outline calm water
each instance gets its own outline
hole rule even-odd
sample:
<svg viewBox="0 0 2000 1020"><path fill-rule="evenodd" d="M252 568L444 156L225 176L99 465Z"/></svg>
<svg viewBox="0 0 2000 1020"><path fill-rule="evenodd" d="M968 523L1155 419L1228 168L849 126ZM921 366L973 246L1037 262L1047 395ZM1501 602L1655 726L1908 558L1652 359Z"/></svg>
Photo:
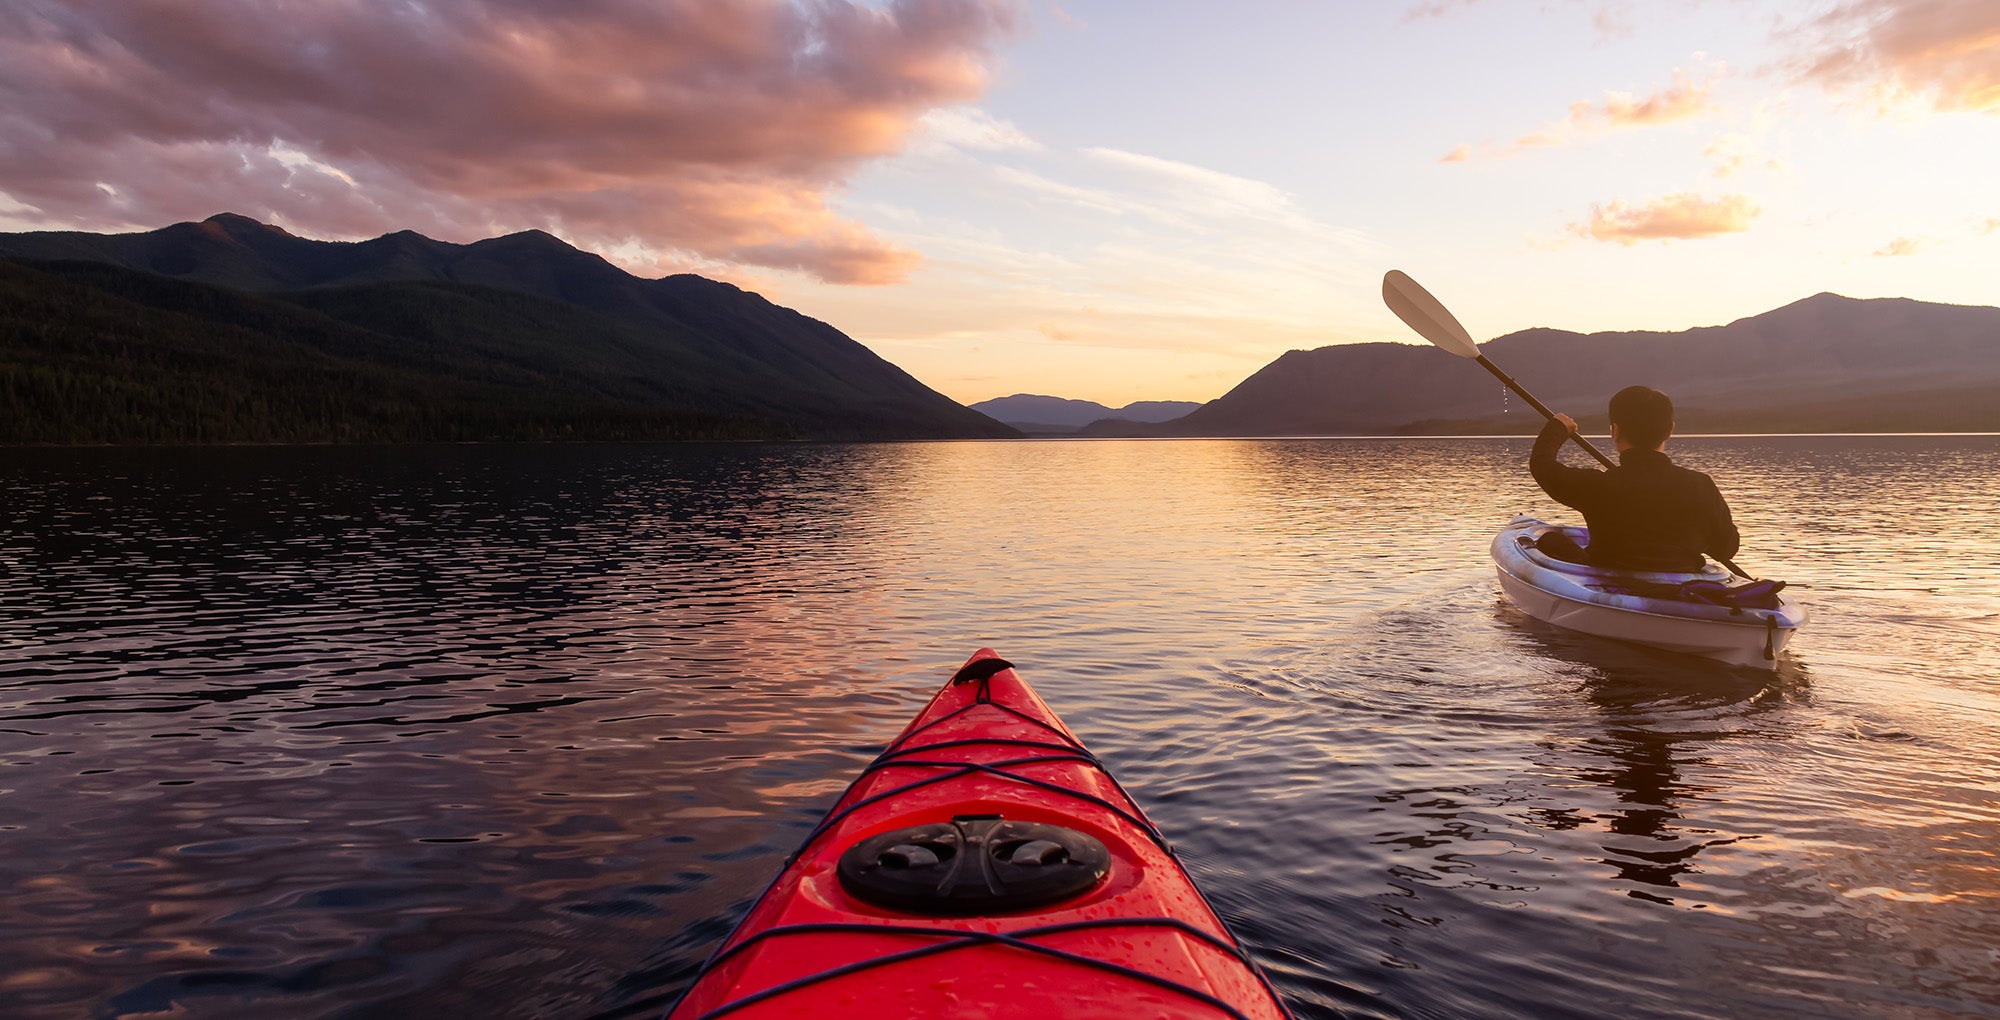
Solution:
<svg viewBox="0 0 2000 1020"><path fill-rule="evenodd" d="M1718 475L1739 511L1746 567L1792 581L1816 617L1774 677L1570 637L1522 616L1500 598L1485 545L1513 512L1559 513L1525 478L1525 440L961 443L833 446L0 451L0 1011L11 1017L640 1016L667 1003L830 801L966 655L997 647L1119 774L1304 1017L2000 1017L2000 437L1679 439L1680 460Z"/></svg>

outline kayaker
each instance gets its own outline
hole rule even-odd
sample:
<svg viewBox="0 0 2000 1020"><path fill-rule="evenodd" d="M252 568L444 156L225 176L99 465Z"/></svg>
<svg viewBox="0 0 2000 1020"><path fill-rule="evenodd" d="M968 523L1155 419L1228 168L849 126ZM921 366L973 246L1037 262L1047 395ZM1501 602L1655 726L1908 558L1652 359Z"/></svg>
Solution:
<svg viewBox="0 0 2000 1020"><path fill-rule="evenodd" d="M1554 558L1616 569L1688 572L1700 571L1705 554L1727 559L1738 551L1740 537L1726 502L1709 475L1674 465L1663 448L1675 425L1673 406L1669 396L1647 386L1630 386L1616 393L1608 403L1611 434L1620 464L1609 471L1560 464L1558 454L1566 440L1578 430L1573 418L1557 413L1537 437L1530 458L1530 473L1551 498L1583 513L1589 536L1585 549L1557 530L1545 535L1536 547Z"/></svg>

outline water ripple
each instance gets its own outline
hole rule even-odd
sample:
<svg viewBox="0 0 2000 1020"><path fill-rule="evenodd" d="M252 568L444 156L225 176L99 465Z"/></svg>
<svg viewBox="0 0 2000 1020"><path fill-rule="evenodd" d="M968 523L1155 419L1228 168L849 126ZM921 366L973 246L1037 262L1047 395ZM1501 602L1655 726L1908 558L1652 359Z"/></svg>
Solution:
<svg viewBox="0 0 2000 1020"><path fill-rule="evenodd" d="M12 1016L639 1016L660 1010L853 775L968 652L991 643L1010 657L1139 798L1304 1017L1999 1016L2000 783L1990 765L2000 738L2000 597L2000 440L1890 438L1676 440L1683 461L1724 478L1746 535L1745 563L1795 581L1816 619L1777 674L1747 673L1581 638L1524 617L1497 593L1484 547L1515 511L1562 516L1524 480L1525 440L1469 440L5 451L0 601L0 987Z"/></svg>

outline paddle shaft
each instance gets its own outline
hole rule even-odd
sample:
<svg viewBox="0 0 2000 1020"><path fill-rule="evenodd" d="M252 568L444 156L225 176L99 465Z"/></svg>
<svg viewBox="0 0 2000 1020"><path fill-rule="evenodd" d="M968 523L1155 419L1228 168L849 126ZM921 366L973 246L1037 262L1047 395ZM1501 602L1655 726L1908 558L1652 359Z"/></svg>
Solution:
<svg viewBox="0 0 2000 1020"><path fill-rule="evenodd" d="M1482 354L1476 354L1476 361L1485 368L1548 420L1555 421L1555 413ZM1589 453L1607 469L1616 466L1609 458L1578 433L1572 432L1567 436ZM1716 560L1724 565L1731 573L1746 579L1752 577L1727 557L1715 556Z"/></svg>
<svg viewBox="0 0 2000 1020"><path fill-rule="evenodd" d="M1476 361L1499 379L1512 391L1528 403L1546 419L1553 421L1557 415L1482 354L1477 354ZM1572 431L1568 437L1573 440L1606 468L1615 467L1614 462L1578 433Z"/></svg>

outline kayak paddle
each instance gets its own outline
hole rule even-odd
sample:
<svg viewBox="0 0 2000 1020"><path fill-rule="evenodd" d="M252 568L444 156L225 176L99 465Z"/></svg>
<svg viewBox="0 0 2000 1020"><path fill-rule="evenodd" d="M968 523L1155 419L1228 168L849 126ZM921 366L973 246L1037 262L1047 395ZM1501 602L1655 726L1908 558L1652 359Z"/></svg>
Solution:
<svg viewBox="0 0 2000 1020"><path fill-rule="evenodd" d="M1419 284L1401 271L1391 270L1383 278L1383 298L1388 307L1408 326L1435 345L1459 357L1474 359L1547 419L1554 420L1555 413L1484 356L1466 330L1440 302ZM1577 432L1571 432L1568 436L1608 469L1616 464Z"/></svg>
<svg viewBox="0 0 2000 1020"><path fill-rule="evenodd" d="M1458 356L1475 360L1548 420L1554 421L1556 414L1482 354L1466 330L1443 304L1404 272L1392 270L1385 274L1383 282L1383 299L1391 311L1408 326L1438 347ZM1615 467L1614 462L1577 432L1572 431L1567 435L1606 468ZM1751 577L1728 559L1717 556L1717 560L1733 573L1747 579Z"/></svg>

